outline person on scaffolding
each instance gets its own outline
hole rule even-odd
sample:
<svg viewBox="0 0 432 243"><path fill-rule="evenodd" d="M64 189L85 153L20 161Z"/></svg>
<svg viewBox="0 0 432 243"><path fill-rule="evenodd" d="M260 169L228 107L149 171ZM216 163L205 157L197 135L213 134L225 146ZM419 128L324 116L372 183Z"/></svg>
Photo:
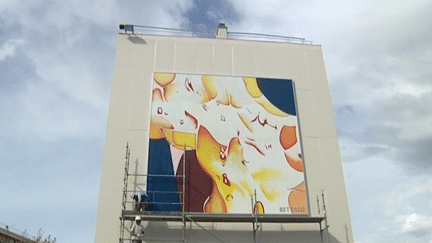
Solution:
<svg viewBox="0 0 432 243"><path fill-rule="evenodd" d="M142 225L141 224L141 218L140 216L136 216L135 221L130 231L131 237L131 242L134 243L142 243L142 239L144 236L144 229Z"/></svg>
<svg viewBox="0 0 432 243"><path fill-rule="evenodd" d="M146 208L148 201L149 201L148 198L147 194L145 192L141 192L138 194L134 194L133 197L134 203L135 201L134 211L144 211Z"/></svg>

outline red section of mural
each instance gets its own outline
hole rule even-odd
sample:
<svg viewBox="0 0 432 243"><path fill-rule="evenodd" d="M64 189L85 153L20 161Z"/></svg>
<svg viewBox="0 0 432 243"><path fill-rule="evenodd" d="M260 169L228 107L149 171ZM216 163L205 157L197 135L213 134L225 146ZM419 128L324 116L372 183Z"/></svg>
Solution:
<svg viewBox="0 0 432 243"><path fill-rule="evenodd" d="M186 179L185 188L185 212L203 212L204 204L208 197L210 196L213 185L211 178L202 170L197 159L195 150L190 151L186 151L186 157L182 157L178 166L177 175L177 184L180 197L180 202L182 201L183 183L183 177L179 177L183 175L183 163L185 159L185 175Z"/></svg>

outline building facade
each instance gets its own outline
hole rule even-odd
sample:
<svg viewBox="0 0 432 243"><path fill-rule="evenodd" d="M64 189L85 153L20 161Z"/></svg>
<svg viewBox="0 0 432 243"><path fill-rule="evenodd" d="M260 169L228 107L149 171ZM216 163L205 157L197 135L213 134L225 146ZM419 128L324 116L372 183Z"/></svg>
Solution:
<svg viewBox="0 0 432 243"><path fill-rule="evenodd" d="M351 242L353 238L338 142L321 47L300 39L284 40L253 40L236 38L221 24L214 38L206 38L148 33L138 34L136 26L122 26L127 31L119 34L104 152L95 242L130 242L129 229L135 216L141 216L146 233L143 240L202 242Z"/></svg>

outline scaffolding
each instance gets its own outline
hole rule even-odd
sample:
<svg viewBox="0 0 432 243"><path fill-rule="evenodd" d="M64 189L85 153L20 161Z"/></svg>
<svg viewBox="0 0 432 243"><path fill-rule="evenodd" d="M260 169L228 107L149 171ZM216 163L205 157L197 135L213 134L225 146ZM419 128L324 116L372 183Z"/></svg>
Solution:
<svg viewBox="0 0 432 243"><path fill-rule="evenodd" d="M328 231L329 227L327 220L327 213L325 204L324 191L321 192L324 216L315 217L305 216L269 214L259 214L253 209L257 201L256 192L251 197L251 201L252 207L251 214L216 214L187 212L185 207L186 175L186 153L183 154L183 170L181 175L157 175L133 173L129 173L130 157L130 148L127 142L126 149L124 176L124 182L122 198L122 210L120 218L120 232L119 243L132 242L130 237L125 236L125 231L129 231L126 225L126 221L134 221L136 216L140 216L143 221L157 221L182 222L182 238L178 240L145 240L148 241L160 241L187 242L186 237L186 221L196 225L201 229L219 241L223 243L224 241L203 227L199 222L224 223L252 223L252 230L254 243L259 242L259 232L260 224L265 223L304 223L315 223L319 224L321 242L329 241L329 235ZM137 202L128 200L129 193L136 194L136 190L128 190L128 182L130 176L153 178L154 177L163 177L182 178L182 191L174 192L150 191L145 191L153 196L146 204L177 204L181 209L179 212L149 211L144 210L140 211L134 210L137 208L132 209L128 205ZM181 199L178 203L174 202L156 202L154 196L157 193L177 193ZM319 198L317 194L318 214L321 216ZM327 237L323 237L325 232L327 232ZM149 205L144 205L145 208Z"/></svg>

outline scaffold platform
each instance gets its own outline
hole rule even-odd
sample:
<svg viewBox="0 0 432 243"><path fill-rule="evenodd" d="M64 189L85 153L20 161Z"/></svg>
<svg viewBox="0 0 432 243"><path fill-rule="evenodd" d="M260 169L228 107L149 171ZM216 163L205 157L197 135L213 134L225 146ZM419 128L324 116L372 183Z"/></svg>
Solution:
<svg viewBox="0 0 432 243"><path fill-rule="evenodd" d="M260 223L321 223L326 217L293 216L292 215L288 216L283 215L261 214L263 215L255 214L216 214L194 213L185 213L184 216L186 219L186 221L207 222L242 223L251 223L255 222ZM135 216L139 216L145 221L183 221L183 212L151 212L141 211L137 212L132 210L125 210L122 214L123 220L134 220Z"/></svg>

